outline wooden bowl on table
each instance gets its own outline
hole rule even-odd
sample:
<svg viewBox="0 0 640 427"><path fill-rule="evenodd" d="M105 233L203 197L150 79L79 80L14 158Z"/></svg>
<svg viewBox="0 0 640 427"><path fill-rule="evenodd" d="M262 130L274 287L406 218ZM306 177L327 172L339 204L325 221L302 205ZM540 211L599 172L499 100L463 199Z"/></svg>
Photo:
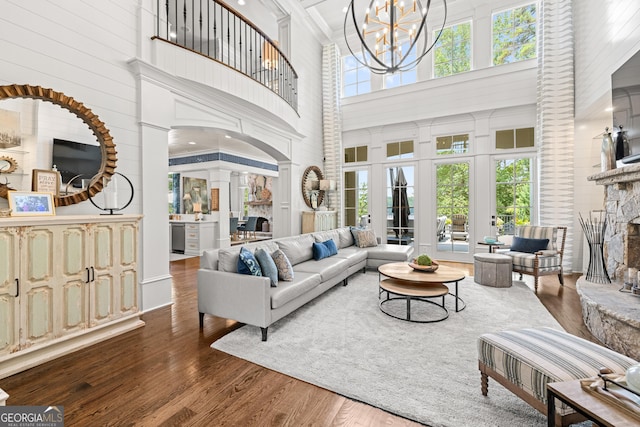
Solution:
<svg viewBox="0 0 640 427"><path fill-rule="evenodd" d="M415 271L426 272L434 272L438 269L439 265L437 261L433 260L432 259L432 264L428 266L424 265L420 265L416 263L416 259L414 259L410 262L407 264L415 270Z"/></svg>

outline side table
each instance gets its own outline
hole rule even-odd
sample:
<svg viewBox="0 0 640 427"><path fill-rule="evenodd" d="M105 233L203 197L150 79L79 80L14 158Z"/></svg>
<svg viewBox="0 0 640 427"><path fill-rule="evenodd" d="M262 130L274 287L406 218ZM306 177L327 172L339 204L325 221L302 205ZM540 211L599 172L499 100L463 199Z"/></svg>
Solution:
<svg viewBox="0 0 640 427"><path fill-rule="evenodd" d="M593 394L583 390L579 379L571 381L550 383L547 384L547 418L549 427L556 427L556 421L555 399L562 401L574 409L578 413L601 426L610 427L632 427L640 425L640 418L635 417L618 407L609 403Z"/></svg>
<svg viewBox="0 0 640 427"><path fill-rule="evenodd" d="M499 248L503 246L508 246L507 244L500 242L489 243L482 241L478 241L477 244L487 246L489 247L489 253L493 253L494 249L495 248Z"/></svg>

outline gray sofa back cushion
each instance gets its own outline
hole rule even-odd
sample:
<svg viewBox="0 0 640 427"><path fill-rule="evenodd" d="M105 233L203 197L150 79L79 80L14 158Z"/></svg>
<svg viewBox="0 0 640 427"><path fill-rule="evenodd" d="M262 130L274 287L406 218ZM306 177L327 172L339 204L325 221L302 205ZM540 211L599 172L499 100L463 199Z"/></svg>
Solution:
<svg viewBox="0 0 640 427"><path fill-rule="evenodd" d="M338 228L337 230L339 238L339 243L337 246L339 249L348 247L354 245L354 239L349 227Z"/></svg>
<svg viewBox="0 0 640 427"><path fill-rule="evenodd" d="M238 245L230 248L220 249L218 253L218 270L220 271L237 273L237 265L239 258L239 253L242 246ZM271 254L278 249L278 245L272 241L265 242L261 242L243 245L253 253L258 247L261 247Z"/></svg>
<svg viewBox="0 0 640 427"><path fill-rule="evenodd" d="M313 233L314 238L315 242L320 243L324 242L328 240L333 240L336 246L336 248L340 248L340 241L339 237L338 230L334 229L335 230L331 230Z"/></svg>
<svg viewBox="0 0 640 427"><path fill-rule="evenodd" d="M205 269L218 270L218 249L213 249L211 250L205 250L202 255L200 259L200 267Z"/></svg>
<svg viewBox="0 0 640 427"><path fill-rule="evenodd" d="M299 263L313 258L313 251L312 246L315 241L313 235L309 234L299 235L300 236L288 237L277 241L278 246L282 250L289 260L292 266L294 266Z"/></svg>

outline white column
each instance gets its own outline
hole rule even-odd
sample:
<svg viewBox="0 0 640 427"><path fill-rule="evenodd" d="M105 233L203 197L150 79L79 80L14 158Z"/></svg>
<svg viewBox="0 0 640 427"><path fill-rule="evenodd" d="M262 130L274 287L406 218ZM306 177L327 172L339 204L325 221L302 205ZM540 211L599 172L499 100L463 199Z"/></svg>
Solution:
<svg viewBox="0 0 640 427"><path fill-rule="evenodd" d="M221 248L230 247L230 235L229 220L230 214L229 209L231 172L227 170L210 170L210 175L209 180L210 188L219 188L219 212L212 212L213 215L218 217L217 238L216 247Z"/></svg>
<svg viewBox="0 0 640 427"><path fill-rule="evenodd" d="M293 193L296 192L296 199L302 200L302 197L297 195L301 190L300 182L301 178L300 166L295 166L290 162L278 162L278 178L274 179L273 204L273 228L272 232L274 238L300 234L301 226L301 206L292 206Z"/></svg>
<svg viewBox="0 0 640 427"><path fill-rule="evenodd" d="M9 396L4 390L0 389L0 406L6 406L6 401L8 400Z"/></svg>

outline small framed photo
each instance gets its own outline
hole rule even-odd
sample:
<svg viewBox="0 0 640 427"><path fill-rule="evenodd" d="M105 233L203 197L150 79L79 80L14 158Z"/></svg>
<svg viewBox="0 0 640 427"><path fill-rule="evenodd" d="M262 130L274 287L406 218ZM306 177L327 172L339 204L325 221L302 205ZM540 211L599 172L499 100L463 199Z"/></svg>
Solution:
<svg viewBox="0 0 640 427"><path fill-rule="evenodd" d="M60 175L58 171L48 170L34 169L32 173L32 190L36 192L51 192L55 196L59 196L60 180Z"/></svg>
<svg viewBox="0 0 640 427"><path fill-rule="evenodd" d="M55 215L55 208L53 198L53 194L49 192L32 192L10 191L9 190L8 195L9 206L11 210L11 216L36 216Z"/></svg>

